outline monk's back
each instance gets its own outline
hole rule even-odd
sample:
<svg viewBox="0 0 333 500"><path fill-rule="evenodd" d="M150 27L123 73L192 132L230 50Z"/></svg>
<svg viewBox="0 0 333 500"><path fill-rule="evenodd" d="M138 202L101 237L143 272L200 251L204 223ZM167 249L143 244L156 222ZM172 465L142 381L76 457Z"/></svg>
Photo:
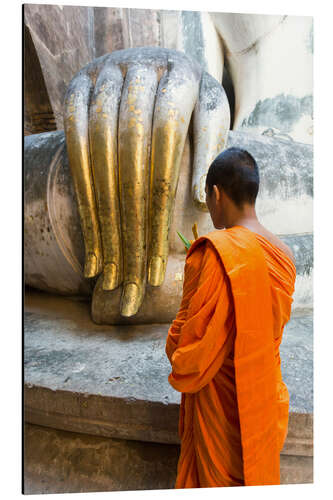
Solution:
<svg viewBox="0 0 333 500"><path fill-rule="evenodd" d="M274 336L275 340L279 340L278 345L281 343L282 331L285 325L289 320L291 312L292 298L294 290L296 275L295 261L292 253L289 247L273 234L268 232L270 234L266 234L255 233L256 239L260 244L264 252L266 262L271 283L271 288L274 325Z"/></svg>
<svg viewBox="0 0 333 500"><path fill-rule="evenodd" d="M259 223L253 223L246 226L235 226L227 230L237 234L238 228L241 232L243 228L250 230L255 236L263 251L271 284L271 290L272 298L274 338L276 343L277 350L282 339L283 328L290 318L291 311L292 297L294 290L296 275L295 259L291 250L282 240L272 233Z"/></svg>
<svg viewBox="0 0 333 500"><path fill-rule="evenodd" d="M247 228L258 235L263 237L276 247L277 247L289 257L295 265L295 259L292 251L289 246L284 243L283 241L257 221L254 221L246 225Z"/></svg>
<svg viewBox="0 0 333 500"><path fill-rule="evenodd" d="M173 368L168 382L182 393L179 428L182 445L176 484L177 488L189 487L234 486L245 484L278 484L279 456L286 434L288 418L288 391L282 380L279 359L279 344L282 337L283 325L289 319L295 275L295 267L291 259L268 233L259 234L260 228L233 227L229 229L214 231L196 240L189 250L185 269L184 292L180 311L169 330L166 351ZM270 405L272 393L277 395L276 445L267 449L266 440L275 440L271 433L275 409ZM257 448L255 468L246 466L253 459L251 439ZM240 425L241 421L244 429L253 436L243 440ZM276 365L270 370L261 371L268 362ZM261 421L260 429L253 423ZM273 347L270 339L273 332L274 338ZM254 365L244 366L244 361ZM252 333L247 342L248 331Z"/></svg>
<svg viewBox="0 0 333 500"><path fill-rule="evenodd" d="M282 338L284 327L290 318L292 299L295 284L296 272L293 255L290 249L276 236L260 225L251 228L247 227L255 236L262 249L266 263L269 277L272 302L273 337L274 343L277 396L278 413L279 417L278 426L278 445L281 450L286 437L288 425L289 396L287 388L282 379L280 355L279 349ZM240 423L237 408L237 396L234 359L234 345L225 361L216 375L213 382L221 403L220 412L225 416L229 424L229 431L228 440L233 444L230 448L233 459L233 463L237 463L237 456L241 447ZM235 312L234 308L230 313L229 323L232 329L236 330ZM241 228L234 227L229 230L237 238L238 231L243 232ZM237 481L241 481L241 476L238 471ZM244 282L244 290L246 293L246 282Z"/></svg>

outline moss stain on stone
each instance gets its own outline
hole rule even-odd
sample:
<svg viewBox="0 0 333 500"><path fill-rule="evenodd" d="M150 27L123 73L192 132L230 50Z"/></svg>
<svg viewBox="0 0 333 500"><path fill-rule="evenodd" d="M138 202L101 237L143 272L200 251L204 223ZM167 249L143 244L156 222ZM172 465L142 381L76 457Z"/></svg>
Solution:
<svg viewBox="0 0 333 500"><path fill-rule="evenodd" d="M290 95L279 94L273 98L267 98L262 101L258 101L254 109L251 113L248 118L244 119L242 123L242 127L256 127L261 126L274 127L284 133L291 133L295 123L298 122L303 115L313 115L313 100L311 95L300 98Z"/></svg>

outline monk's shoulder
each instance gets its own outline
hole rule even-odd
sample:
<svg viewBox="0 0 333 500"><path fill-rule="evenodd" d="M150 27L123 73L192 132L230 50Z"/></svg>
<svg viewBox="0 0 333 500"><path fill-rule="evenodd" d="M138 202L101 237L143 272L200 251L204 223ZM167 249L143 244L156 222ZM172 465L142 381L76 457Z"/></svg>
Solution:
<svg viewBox="0 0 333 500"><path fill-rule="evenodd" d="M295 265L295 257L293 252L289 246L282 241L283 240L278 239L281 246L280 247L289 257L293 262Z"/></svg>
<svg viewBox="0 0 333 500"><path fill-rule="evenodd" d="M205 260L213 259L215 260L218 256L218 252L214 243L214 240L211 239L207 236L202 236L199 240L195 249L194 250L197 254L201 253L201 254Z"/></svg>
<svg viewBox="0 0 333 500"><path fill-rule="evenodd" d="M206 247L207 241L204 237L200 237L200 238L194 241L187 252L185 263L186 267L193 267L200 268L201 264L202 261L206 252Z"/></svg>
<svg viewBox="0 0 333 500"><path fill-rule="evenodd" d="M212 240L205 236L203 236L196 240L192 245L188 254L186 261L190 266L200 267L205 273L209 272L213 272L220 264L220 258L217 250Z"/></svg>
<svg viewBox="0 0 333 500"><path fill-rule="evenodd" d="M290 247L285 243L277 236L266 229L264 230L261 234L271 243L285 253L292 261L295 265L295 258L293 253Z"/></svg>

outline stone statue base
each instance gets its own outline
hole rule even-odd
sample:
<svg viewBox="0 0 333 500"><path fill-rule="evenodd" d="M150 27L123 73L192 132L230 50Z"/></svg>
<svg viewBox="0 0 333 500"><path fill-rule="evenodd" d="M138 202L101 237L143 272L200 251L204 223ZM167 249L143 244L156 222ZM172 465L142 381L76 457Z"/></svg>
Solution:
<svg viewBox="0 0 333 500"><path fill-rule="evenodd" d="M33 291L26 294L25 329L25 387L26 455L25 459L26 485L25 493L51 493L173 488L179 451L178 425L180 394L168 384L169 363L164 350L169 324L104 326L96 324L90 319L90 303ZM306 314L293 317L287 325L281 348L282 371L290 394L290 412L288 436L281 454L281 483L286 484L312 482L312 400L312 315ZM125 453L127 457L126 464L122 458Z"/></svg>

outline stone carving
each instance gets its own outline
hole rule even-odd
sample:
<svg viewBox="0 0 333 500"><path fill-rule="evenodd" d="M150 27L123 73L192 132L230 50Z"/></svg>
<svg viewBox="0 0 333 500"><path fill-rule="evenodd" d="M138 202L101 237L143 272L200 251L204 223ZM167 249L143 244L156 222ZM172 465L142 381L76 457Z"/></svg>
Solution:
<svg viewBox="0 0 333 500"><path fill-rule="evenodd" d="M144 297L146 276L151 286L160 286L164 280L168 254L168 238L171 218L178 181L180 164L190 120L193 113L194 156L193 160L192 191L193 200L199 209L206 210L205 203L204 180L210 163L224 147L230 124L229 106L223 87L197 64L178 51L158 48L141 48L113 52L95 60L79 72L70 83L65 100L65 130L68 155L75 188L85 245L85 262L84 277L91 278L103 272L102 290L112 290L123 284L123 293L120 307L122 316L133 316L138 310Z"/></svg>

